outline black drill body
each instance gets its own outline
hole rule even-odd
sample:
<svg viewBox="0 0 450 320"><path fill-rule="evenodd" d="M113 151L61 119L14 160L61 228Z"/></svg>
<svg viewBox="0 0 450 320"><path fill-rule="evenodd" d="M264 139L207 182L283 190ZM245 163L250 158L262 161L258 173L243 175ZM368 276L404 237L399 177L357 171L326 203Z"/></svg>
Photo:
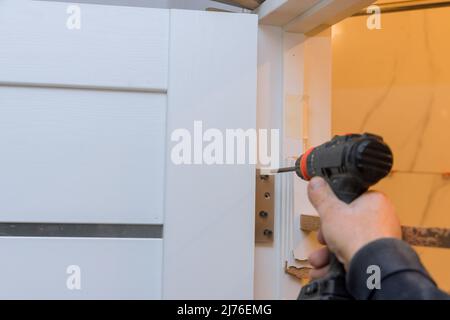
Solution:
<svg viewBox="0 0 450 320"><path fill-rule="evenodd" d="M312 178L318 176L323 177L328 183L338 198L346 203L350 203L364 193L372 186L390 173L393 163L393 155L390 149L380 136L365 134L352 134L344 136L336 136L330 141L308 151L298 159L295 166L291 171L295 171L300 178L308 181ZM330 263L330 271L326 278L317 280L304 287L300 292L299 299L306 300L321 300L352 299L347 292L345 282L345 270L333 254ZM290 171L281 169L280 172Z"/></svg>
<svg viewBox="0 0 450 320"><path fill-rule="evenodd" d="M391 150L383 141L381 137L371 134L352 134L344 136L336 136L331 141L310 150L298 159L296 163L296 172L299 177L305 180L309 180L313 177L318 176L322 177L328 182L338 198L347 203L350 203L369 189L373 185L388 175L392 168L393 162L393 156Z"/></svg>

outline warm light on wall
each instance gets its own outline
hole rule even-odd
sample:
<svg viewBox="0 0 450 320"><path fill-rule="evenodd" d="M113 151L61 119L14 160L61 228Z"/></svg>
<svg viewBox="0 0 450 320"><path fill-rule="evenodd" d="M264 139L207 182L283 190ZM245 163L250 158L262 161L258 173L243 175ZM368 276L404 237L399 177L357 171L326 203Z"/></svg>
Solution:
<svg viewBox="0 0 450 320"><path fill-rule="evenodd" d="M342 29L339 24L337 24L332 26L332 38L333 40L338 36L342 34Z"/></svg>

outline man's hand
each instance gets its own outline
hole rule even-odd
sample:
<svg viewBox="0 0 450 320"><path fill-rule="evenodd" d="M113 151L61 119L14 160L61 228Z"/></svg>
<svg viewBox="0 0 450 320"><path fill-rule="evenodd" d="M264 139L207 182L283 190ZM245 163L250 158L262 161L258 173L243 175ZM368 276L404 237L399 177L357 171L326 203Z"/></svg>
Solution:
<svg viewBox="0 0 450 320"><path fill-rule="evenodd" d="M318 240L327 247L312 253L309 258L311 265L315 268L311 273L312 279L323 277L328 271L329 250L335 254L339 260L347 269L352 258L357 251L370 242L383 238L401 238L401 228L393 206L389 200L382 193L376 192L368 192L357 199L349 205L339 200L324 179L315 176L310 182L308 188L309 199L318 212L321 218L321 230L319 231Z"/></svg>

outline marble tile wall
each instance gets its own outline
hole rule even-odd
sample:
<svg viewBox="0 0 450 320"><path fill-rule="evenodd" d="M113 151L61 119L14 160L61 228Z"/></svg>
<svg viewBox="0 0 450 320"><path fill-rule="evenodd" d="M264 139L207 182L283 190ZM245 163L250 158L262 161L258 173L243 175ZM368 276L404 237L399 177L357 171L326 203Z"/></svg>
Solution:
<svg viewBox="0 0 450 320"><path fill-rule="evenodd" d="M334 134L353 132L371 132L382 135L392 148L395 155L394 169L398 171L375 187L386 193L393 201L403 224L431 227L450 227L450 179L443 177L441 173L450 171L450 8L433 9L381 14L381 30L369 30L366 25L367 17L352 17L333 27L333 75L332 128ZM439 249L417 248L426 266L443 289L450 292L450 249Z"/></svg>

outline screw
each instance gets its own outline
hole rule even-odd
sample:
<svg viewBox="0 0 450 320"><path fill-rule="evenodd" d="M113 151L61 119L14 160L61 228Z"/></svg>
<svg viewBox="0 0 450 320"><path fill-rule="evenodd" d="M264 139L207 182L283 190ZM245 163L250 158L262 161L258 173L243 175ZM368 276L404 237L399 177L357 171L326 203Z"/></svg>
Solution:
<svg viewBox="0 0 450 320"><path fill-rule="evenodd" d="M259 213L260 217L264 218L268 217L269 213L268 215L268 212L264 211L262 211Z"/></svg>
<svg viewBox="0 0 450 320"><path fill-rule="evenodd" d="M272 236L273 232L271 230L267 229L264 230L264 235L268 237Z"/></svg>

